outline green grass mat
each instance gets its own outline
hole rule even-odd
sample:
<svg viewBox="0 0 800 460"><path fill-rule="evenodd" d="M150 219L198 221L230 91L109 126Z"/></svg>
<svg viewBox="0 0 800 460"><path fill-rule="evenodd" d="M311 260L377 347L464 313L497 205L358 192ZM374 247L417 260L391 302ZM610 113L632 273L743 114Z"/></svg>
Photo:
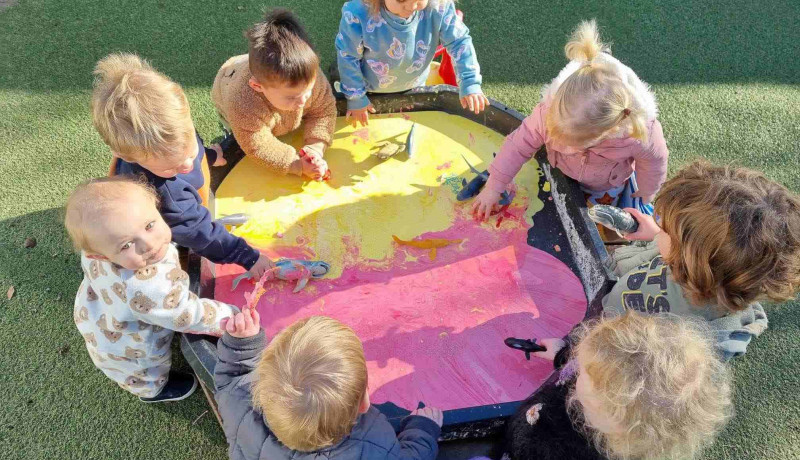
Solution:
<svg viewBox="0 0 800 460"><path fill-rule="evenodd" d="M226 457L226 442L201 393L179 404L143 405L108 381L91 363L72 321L72 298L81 278L78 262L60 225L62 206L69 191L82 180L105 174L110 154L92 128L88 110L93 64L110 51L136 51L186 88L198 130L208 140L219 134L208 92L219 65L230 56L247 50L242 33L269 5L261 1L161 0L88 1L23 0L0 13L0 304L0 458L78 458L154 458L217 459ZM596 17L615 54L654 87L659 101L662 121L671 155L671 173L696 157L757 168L796 191L800 191L800 4L795 0L695 0L612 0L604 1L552 0L547 2L462 0L458 4L474 37L488 95L526 113L537 103L540 88L565 65L562 48L570 31L582 19ZM705 457L711 459L800 459L800 384L797 371L800 358L800 303L769 306L770 329L750 346L748 354L735 362L737 416ZM331 0L296 0L282 4L293 8L305 22L326 68L334 56L333 43L343 2ZM25 237L36 237L39 245L32 249L23 248ZM13 284L17 293L8 301L4 293ZM176 352L176 366L187 366Z"/></svg>

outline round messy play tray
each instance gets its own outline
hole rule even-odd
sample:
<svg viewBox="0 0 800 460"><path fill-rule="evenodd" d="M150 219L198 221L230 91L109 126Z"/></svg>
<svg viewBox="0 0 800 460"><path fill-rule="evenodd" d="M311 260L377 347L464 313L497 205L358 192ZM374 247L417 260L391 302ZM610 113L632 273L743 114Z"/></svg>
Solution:
<svg viewBox="0 0 800 460"><path fill-rule="evenodd" d="M410 411L422 404L439 407L445 411L442 440L461 440L442 444L442 458L468 457L487 450L508 415L552 374L552 363L506 348L503 339L563 336L579 321L596 313L611 278L601 262L606 253L593 224L588 220L582 196L575 183L550 167L541 151L516 177L517 193L511 205L484 223L475 222L469 213L471 202L456 200L463 183L485 169L506 135L518 126L523 116L495 102L480 116L462 110L455 90L442 86L423 88L399 95L378 95L371 98L378 112L367 127L352 128L344 122L345 101L338 101L339 114L333 144L325 154L333 175L329 181L318 183L273 173L248 157L232 156L225 167L212 171L210 207L215 218L238 213L248 213L250 221L231 230L273 257L325 261L332 267L325 278L314 280L295 294L295 282L277 281L269 284L257 307L268 337L297 320L314 314L335 317L352 327L362 340L369 371L371 400L395 425ZM233 279L244 271L235 265L216 265L196 256L190 256L189 269L195 293L241 306L253 285L245 281L233 290ZM213 390L213 369L216 358L215 340L186 334L181 343L183 352L209 392ZM382 141L402 145L413 127L413 148L383 160L374 155ZM298 147L302 146L301 132L283 139Z"/></svg>

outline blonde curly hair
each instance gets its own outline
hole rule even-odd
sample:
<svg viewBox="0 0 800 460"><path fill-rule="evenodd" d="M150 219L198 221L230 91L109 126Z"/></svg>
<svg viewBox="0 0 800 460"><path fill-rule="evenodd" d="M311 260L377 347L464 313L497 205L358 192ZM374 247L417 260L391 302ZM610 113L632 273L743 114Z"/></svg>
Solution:
<svg viewBox="0 0 800 460"><path fill-rule="evenodd" d="M620 316L602 319L577 331L575 337L578 341L573 353L579 367L578 381L568 400L569 410L575 424L583 429L599 450L612 459L691 459L711 442L732 415L731 376L727 366L719 360L709 333L702 324L673 315L647 315L630 311Z"/></svg>

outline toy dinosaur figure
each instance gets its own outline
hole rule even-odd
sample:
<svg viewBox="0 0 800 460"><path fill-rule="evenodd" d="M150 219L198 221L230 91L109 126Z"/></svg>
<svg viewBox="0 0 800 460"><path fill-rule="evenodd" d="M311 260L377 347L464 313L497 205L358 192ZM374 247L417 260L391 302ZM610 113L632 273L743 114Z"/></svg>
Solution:
<svg viewBox="0 0 800 460"><path fill-rule="evenodd" d="M383 161L395 155L404 151L407 151L409 158L412 156L415 150L414 136L416 124L414 122L406 138L405 143L399 143L388 141L382 141L375 144L373 148L378 148L379 150L373 154Z"/></svg>
<svg viewBox="0 0 800 460"><path fill-rule="evenodd" d="M293 293L297 293L305 287L310 279L316 279L324 277L328 272L331 266L327 263L322 261L303 261L291 259L280 259L273 268L265 272L263 276L257 282L254 289L251 293L245 295L248 307L253 307L257 304L258 300L265 291L264 286L266 282L273 279L277 279L291 281L298 281ZM253 280L253 275L248 271L236 277L233 281L231 291L236 290L240 282L245 279Z"/></svg>
<svg viewBox="0 0 800 460"><path fill-rule="evenodd" d="M462 157L469 167L472 172L477 175L471 181L467 182L466 179L462 179L462 188L457 195L457 201L463 201L469 199L477 195L485 185L489 178L489 173L487 169L482 172L478 171L474 166L470 164L468 160L462 155ZM503 191L499 203L501 205L506 205L511 203L513 196L506 191Z"/></svg>
<svg viewBox="0 0 800 460"><path fill-rule="evenodd" d="M240 213L235 213L237 214L226 215L222 217L215 220L214 222L220 224L225 225L236 226L241 225L245 223L249 220L250 216L248 214Z"/></svg>
<svg viewBox="0 0 800 460"><path fill-rule="evenodd" d="M373 147L380 149L373 154L381 160L385 160L405 150L407 144L398 144L393 142L387 141L382 141L378 143Z"/></svg>
<svg viewBox="0 0 800 460"><path fill-rule="evenodd" d="M527 360L530 360L530 353L535 352L540 352L547 351L547 348L544 346L536 343L536 339L521 339L510 337L504 340L505 345L513 349L519 350L524 352Z"/></svg>
<svg viewBox="0 0 800 460"><path fill-rule="evenodd" d="M630 213L616 207L608 205L596 205L588 210L589 217L595 222L615 231L621 236L625 234L633 233L638 230L639 224Z"/></svg>
<svg viewBox="0 0 800 460"><path fill-rule="evenodd" d="M409 246L424 249L430 249L429 256L430 260L435 260L438 248L442 248L454 244L460 244L464 239L453 240L432 238L419 240L402 240L393 234L392 236L395 242L400 245Z"/></svg>

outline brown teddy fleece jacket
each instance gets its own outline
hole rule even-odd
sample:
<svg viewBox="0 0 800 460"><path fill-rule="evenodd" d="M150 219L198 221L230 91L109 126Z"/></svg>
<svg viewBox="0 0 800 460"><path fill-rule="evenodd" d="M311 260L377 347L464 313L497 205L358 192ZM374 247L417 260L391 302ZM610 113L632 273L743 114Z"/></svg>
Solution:
<svg viewBox="0 0 800 460"><path fill-rule="evenodd" d="M317 72L317 78L310 97L302 109L294 111L281 111L272 106L261 93L255 91L247 84L251 76L248 54L232 57L223 64L216 76L211 92L212 99L220 116L229 124L237 141L246 155L253 156L270 168L286 173L301 174L302 169L298 154L293 147L280 141L277 137L292 132L304 122L304 141L306 145L322 141L327 147L331 144L337 115L336 102L329 84L320 68Z"/></svg>

